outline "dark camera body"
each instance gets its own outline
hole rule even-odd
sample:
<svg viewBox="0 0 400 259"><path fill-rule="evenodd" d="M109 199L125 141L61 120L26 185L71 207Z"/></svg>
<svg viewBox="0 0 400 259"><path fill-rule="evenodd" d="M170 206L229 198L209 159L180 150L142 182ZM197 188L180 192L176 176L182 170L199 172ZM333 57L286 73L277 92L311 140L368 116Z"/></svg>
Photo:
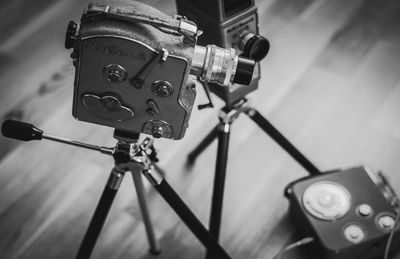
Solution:
<svg viewBox="0 0 400 259"><path fill-rule="evenodd" d="M183 36L173 32L169 32L168 28L163 31L148 23L134 20L140 18L142 13L163 23L176 23L175 19L147 6L140 3L131 1L124 6L120 0L115 8L113 17L107 16L111 11L106 8L113 8L113 0L106 5L100 0L100 4L92 3L82 16L78 31L71 34L75 39L73 43L74 50L72 55L76 69L74 93L73 114L77 119L131 132L141 132L155 136L174 139L179 139L184 136L196 94L189 76L191 62L196 41L190 41ZM119 10L124 10L119 16Z"/></svg>
<svg viewBox="0 0 400 259"><path fill-rule="evenodd" d="M383 255L389 234L391 230L387 225L396 219L396 212L390 201L392 196L381 187L376 177L367 168L359 167L341 171L333 172L311 177L304 178L291 183L286 187L285 196L290 200L290 213L301 232L302 236L312 236L315 240L313 248L307 250L312 251L311 258L340 259L364 259L375 258ZM400 244L400 229L397 227L391 248L398 248Z"/></svg>
<svg viewBox="0 0 400 259"><path fill-rule="evenodd" d="M205 0L201 1L177 0L178 13L185 16L196 23L201 30L206 32L198 38L199 45L215 44L222 47L231 47L235 49L238 54L244 54L244 49L241 47L242 33L252 33L258 36L258 14L253 0ZM210 84L210 90L213 92L228 104L232 104L258 88L258 82L260 78L260 67L258 63L254 70L253 78L250 85L246 85L234 84L229 87L220 87L214 84Z"/></svg>

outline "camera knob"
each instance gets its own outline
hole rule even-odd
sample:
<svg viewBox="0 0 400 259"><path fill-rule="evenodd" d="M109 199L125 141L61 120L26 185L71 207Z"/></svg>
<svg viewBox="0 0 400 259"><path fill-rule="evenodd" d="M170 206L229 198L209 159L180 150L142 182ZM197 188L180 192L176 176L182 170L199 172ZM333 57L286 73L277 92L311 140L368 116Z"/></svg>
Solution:
<svg viewBox="0 0 400 259"><path fill-rule="evenodd" d="M357 224L350 224L344 228L343 233L344 237L350 242L355 244L359 243L364 240L366 236L366 232L363 227Z"/></svg>
<svg viewBox="0 0 400 259"><path fill-rule="evenodd" d="M153 83L151 88L154 94L160 97L166 97L170 96L173 92L173 87L169 82L160 80Z"/></svg>
<svg viewBox="0 0 400 259"><path fill-rule="evenodd" d="M159 127L154 127L152 132L152 136L155 138L161 138L163 134L163 129L160 125Z"/></svg>
<svg viewBox="0 0 400 259"><path fill-rule="evenodd" d="M357 211L359 215L363 217L367 217L371 215L372 215L373 211L371 206L367 204L360 204L362 205L358 206Z"/></svg>
<svg viewBox="0 0 400 259"><path fill-rule="evenodd" d="M65 42L65 48L67 49L74 48L76 39L76 35L77 25L74 21L70 21L67 28Z"/></svg>
<svg viewBox="0 0 400 259"><path fill-rule="evenodd" d="M377 224L380 229L384 231L391 231L394 227L396 223L393 217L390 215L383 214L383 215L378 216L377 220Z"/></svg>
<svg viewBox="0 0 400 259"><path fill-rule="evenodd" d="M148 120L142 127L142 132L146 134L152 135L155 138L160 138L162 137L167 138L171 138L173 135L173 130L171 126L167 123L163 121L159 120Z"/></svg>
<svg viewBox="0 0 400 259"><path fill-rule="evenodd" d="M116 64L111 64L104 67L103 72L103 74L107 81L112 82L121 82L125 81L127 77L127 73L125 69L121 66Z"/></svg>

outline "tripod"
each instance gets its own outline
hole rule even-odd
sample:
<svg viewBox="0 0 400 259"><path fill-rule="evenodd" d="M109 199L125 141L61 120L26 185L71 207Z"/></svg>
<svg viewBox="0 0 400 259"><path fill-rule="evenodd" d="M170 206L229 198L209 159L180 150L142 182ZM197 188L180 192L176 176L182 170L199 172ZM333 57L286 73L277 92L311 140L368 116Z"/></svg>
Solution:
<svg viewBox="0 0 400 259"><path fill-rule="evenodd" d="M218 138L218 142L216 164L213 189L209 228L210 234L217 240L219 240L224 190L229 143L231 127L232 123L238 118L241 113L248 115L257 125L288 153L303 167L308 171L310 175L316 175L322 173L298 150L265 118L254 108L250 106L247 99L243 98L231 105L227 105L219 112L219 121L218 125L214 127L198 145L194 150L189 153L188 158L188 162L193 164L197 158L214 140ZM207 251L206 259L213 259L212 251Z"/></svg>
<svg viewBox="0 0 400 259"><path fill-rule="evenodd" d="M110 148L88 144L46 134L41 130L30 124L12 120L6 120L2 126L2 134L7 137L25 141L46 139L101 152L101 153L113 156L115 163L96 209L77 254L76 259L86 259L90 257L118 190L127 171L132 173L145 226L150 246L150 252L156 254L160 252L159 245L156 240L143 191L142 174L146 177L153 186L205 247L210 254L215 258L228 259L232 258L227 253L211 235L203 225L158 171L160 170L155 163L158 161L156 151L153 145L153 139L147 138L139 144L139 134L115 130L114 136L118 141L115 148Z"/></svg>

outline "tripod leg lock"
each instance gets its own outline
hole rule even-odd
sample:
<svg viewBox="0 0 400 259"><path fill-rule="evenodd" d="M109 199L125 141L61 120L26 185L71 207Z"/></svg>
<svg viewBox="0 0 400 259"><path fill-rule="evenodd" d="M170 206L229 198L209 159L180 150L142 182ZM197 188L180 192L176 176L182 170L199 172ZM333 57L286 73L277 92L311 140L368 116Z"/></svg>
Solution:
<svg viewBox="0 0 400 259"><path fill-rule="evenodd" d="M229 133L230 131L230 127L231 127L230 123L223 122L225 123L222 123L218 125L218 129L220 132Z"/></svg>
<svg viewBox="0 0 400 259"><path fill-rule="evenodd" d="M157 186L161 184L163 180L163 178L159 172L155 169L153 165L151 165L148 167L149 168L142 171L144 175L149 181L153 186Z"/></svg>
<svg viewBox="0 0 400 259"><path fill-rule="evenodd" d="M107 183L107 187L113 190L118 190L122 182L125 173L126 172L122 170L117 168L113 168L112 172L111 173Z"/></svg>
<svg viewBox="0 0 400 259"><path fill-rule="evenodd" d="M249 108L246 112L248 116L253 117L255 115L256 111L254 108Z"/></svg>

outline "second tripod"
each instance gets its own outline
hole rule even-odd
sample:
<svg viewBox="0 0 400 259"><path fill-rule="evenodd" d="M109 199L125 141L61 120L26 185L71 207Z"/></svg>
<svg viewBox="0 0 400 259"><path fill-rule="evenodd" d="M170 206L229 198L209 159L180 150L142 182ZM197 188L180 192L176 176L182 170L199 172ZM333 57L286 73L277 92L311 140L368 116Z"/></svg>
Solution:
<svg viewBox="0 0 400 259"><path fill-rule="evenodd" d="M244 98L232 105L228 105L221 109L219 116L219 122L188 156L188 163L194 163L198 156L216 139L218 139L218 143L216 163L214 183L213 189L209 228L210 234L217 240L219 239L222 213L224 190L230 134L232 124L242 112L247 115L267 134L288 153L303 167L308 171L310 175L315 175L320 174L319 169L313 164L287 139L264 117L254 108L250 106L247 100ZM208 251L205 259L212 259L212 254Z"/></svg>

